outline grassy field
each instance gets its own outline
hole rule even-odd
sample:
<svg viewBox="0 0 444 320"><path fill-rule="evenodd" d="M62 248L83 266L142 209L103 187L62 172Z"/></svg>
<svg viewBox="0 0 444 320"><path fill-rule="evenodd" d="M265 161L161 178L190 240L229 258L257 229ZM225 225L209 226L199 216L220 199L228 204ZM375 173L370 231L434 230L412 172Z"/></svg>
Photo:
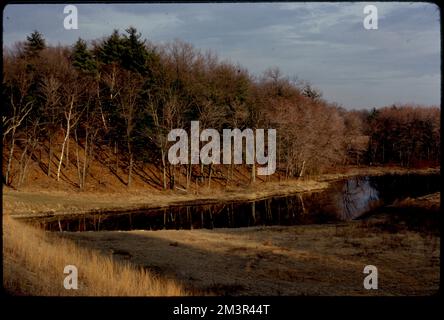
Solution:
<svg viewBox="0 0 444 320"><path fill-rule="evenodd" d="M108 256L104 256L93 250L81 247L69 241L35 228L22 224L7 216L3 216L3 271L4 287L7 292L16 295L61 296L79 295L84 296L180 296L189 294L179 282L161 278L142 268L138 268L127 262L114 259ZM66 290L63 285L63 280L66 276L63 272L65 265L76 265L79 272L79 290Z"/></svg>
<svg viewBox="0 0 444 320"><path fill-rule="evenodd" d="M439 261L440 242L438 236L405 229L394 232L378 219L377 221L357 221L341 224L280 227L260 227L235 229L142 231L66 233L60 235L76 242L79 246L92 248L110 256L117 252L120 257L167 278L178 279L190 289L218 295L422 295L435 294L439 287ZM376 265L379 272L379 290L369 291L363 288L363 270L365 265Z"/></svg>

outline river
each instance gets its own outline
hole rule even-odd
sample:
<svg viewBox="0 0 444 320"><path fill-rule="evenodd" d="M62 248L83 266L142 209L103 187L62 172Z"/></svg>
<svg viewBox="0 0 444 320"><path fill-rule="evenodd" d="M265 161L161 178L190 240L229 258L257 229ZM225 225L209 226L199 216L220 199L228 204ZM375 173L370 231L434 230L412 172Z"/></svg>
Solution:
<svg viewBox="0 0 444 320"><path fill-rule="evenodd" d="M416 197L439 191L440 187L440 180L438 175L386 175L382 176L360 176L332 182L329 188L323 191L302 193L286 196L277 196L255 201L231 202L220 202L215 204L172 206L167 208L115 214L89 214L77 216L57 217L39 219L38 223L47 230L58 231L140 230L218 228L232 228L258 226L316 224L331 223L359 218L394 202L409 197Z"/></svg>

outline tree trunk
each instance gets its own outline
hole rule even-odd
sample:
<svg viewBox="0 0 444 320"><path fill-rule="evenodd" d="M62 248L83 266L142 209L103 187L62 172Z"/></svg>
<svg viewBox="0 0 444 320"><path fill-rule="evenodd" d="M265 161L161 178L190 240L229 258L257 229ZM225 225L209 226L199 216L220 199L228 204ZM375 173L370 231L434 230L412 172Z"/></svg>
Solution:
<svg viewBox="0 0 444 320"><path fill-rule="evenodd" d="M201 179L200 177L201 181L199 182L203 183L204 181L204 165L202 162L200 165L200 175Z"/></svg>
<svg viewBox="0 0 444 320"><path fill-rule="evenodd" d="M52 147L52 135L50 132L49 142L48 155L49 159L48 161L47 176L50 176L51 172L52 155L53 152Z"/></svg>
<svg viewBox="0 0 444 320"><path fill-rule="evenodd" d="M162 166L163 172L163 189L165 190L167 189L166 172L165 154L165 153L163 149L161 151Z"/></svg>
<svg viewBox="0 0 444 320"><path fill-rule="evenodd" d="M191 169L192 167L191 163L189 163L186 168L186 189L188 190L190 186L191 182Z"/></svg>
<svg viewBox="0 0 444 320"><path fill-rule="evenodd" d="M251 168L251 181L253 184L256 180L256 166L254 161Z"/></svg>
<svg viewBox="0 0 444 320"><path fill-rule="evenodd" d="M132 179L133 163L133 154L131 151L130 156L129 166L128 175L128 187L130 187L132 183Z"/></svg>
<svg viewBox="0 0 444 320"><path fill-rule="evenodd" d="M64 140L62 145L62 149L60 157L59 162L57 173L57 181L59 181L60 177L61 166L63 161L63 157L65 149L65 146L68 140L70 132L71 124L71 120L72 110L74 102L72 100L71 103L68 115L66 118L67 120L67 128Z"/></svg>
<svg viewBox="0 0 444 320"><path fill-rule="evenodd" d="M116 140L114 146L115 162L115 172L117 176L118 168L118 145Z"/></svg>
<svg viewBox="0 0 444 320"><path fill-rule="evenodd" d="M302 177L304 172L305 164L305 159L302 163L302 167L300 173L299 172L299 177Z"/></svg>
<svg viewBox="0 0 444 320"><path fill-rule="evenodd" d="M15 146L15 128L14 128L11 135L11 145L8 160L7 168L5 178L5 182L8 186L10 184L9 180L10 176L11 166L13 155L14 150Z"/></svg>
<svg viewBox="0 0 444 320"><path fill-rule="evenodd" d="M21 155L19 163L19 169L20 169L19 173L18 186L20 186L23 179L23 173L24 175L23 168L25 161L25 157L28 150L28 145L27 143Z"/></svg>
<svg viewBox="0 0 444 320"><path fill-rule="evenodd" d="M29 167L29 163L32 157L34 152L34 148L32 148L28 157L26 157L23 169L23 173L22 178L20 182L20 186L21 185L24 183L27 173Z"/></svg>
<svg viewBox="0 0 444 320"><path fill-rule="evenodd" d="M20 185L22 185L26 177L29 166L30 160L31 160L37 145L38 141L37 137L36 139L35 137L31 144L31 148L30 148L28 156L25 155L25 157L22 171L21 178L19 182Z"/></svg>
<svg viewBox="0 0 444 320"><path fill-rule="evenodd" d="M86 188L85 187L86 178L87 170L89 159L88 160L89 148L89 131L87 128L85 133L86 137L85 138L84 157L83 168L81 177L82 181L82 189Z"/></svg>
<svg viewBox="0 0 444 320"><path fill-rule="evenodd" d="M83 188L83 184L81 171L80 164L79 147L79 143L77 133L77 129L76 131L75 129L74 134L76 145L76 155L77 171L78 175L79 187L82 191Z"/></svg>
<svg viewBox="0 0 444 320"><path fill-rule="evenodd" d="M211 183L212 171L213 163L210 163L209 167L209 171L208 184L209 189L211 185Z"/></svg>
<svg viewBox="0 0 444 320"><path fill-rule="evenodd" d="M68 169L69 169L69 145L70 147L69 135L68 138L66 145L66 155L65 168Z"/></svg>

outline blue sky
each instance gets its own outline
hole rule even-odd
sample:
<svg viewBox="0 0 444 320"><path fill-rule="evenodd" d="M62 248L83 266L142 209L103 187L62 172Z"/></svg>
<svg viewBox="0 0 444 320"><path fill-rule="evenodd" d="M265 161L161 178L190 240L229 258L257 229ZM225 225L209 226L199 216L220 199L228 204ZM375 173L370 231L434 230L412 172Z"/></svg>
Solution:
<svg viewBox="0 0 444 320"><path fill-rule="evenodd" d="M285 75L308 81L321 90L327 100L338 103L347 108L367 108L399 103L412 103L430 105L440 105L440 33L439 8L433 4L423 3L363 3L271 3L179 4L78 4L79 30L67 30L63 28L64 4L8 5L3 12L3 42L6 47L23 40L35 29L43 33L49 44L73 44L79 36L89 41L108 35L116 28L122 31L131 25L136 27L144 37L155 43L163 43L179 39L192 43L196 48L213 50L222 59L241 64L253 74L259 75L269 67L279 67ZM374 4L378 9L378 30L366 30L362 23L365 16L363 9L366 4Z"/></svg>

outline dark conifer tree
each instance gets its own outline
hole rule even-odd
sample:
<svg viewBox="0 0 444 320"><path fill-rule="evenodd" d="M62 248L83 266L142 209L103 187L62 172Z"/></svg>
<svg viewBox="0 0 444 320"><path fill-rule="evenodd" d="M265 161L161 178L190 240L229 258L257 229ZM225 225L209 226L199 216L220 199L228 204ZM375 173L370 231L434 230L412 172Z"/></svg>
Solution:
<svg viewBox="0 0 444 320"><path fill-rule="evenodd" d="M92 53L88 50L86 42L82 39L80 37L75 44L71 56L72 64L75 68L83 73L93 74L97 72L97 64Z"/></svg>
<svg viewBox="0 0 444 320"><path fill-rule="evenodd" d="M31 35L27 36L27 40L25 44L25 48L24 52L27 57L34 57L38 56L41 51L46 48L46 44L45 40L42 35L39 31L35 30Z"/></svg>

